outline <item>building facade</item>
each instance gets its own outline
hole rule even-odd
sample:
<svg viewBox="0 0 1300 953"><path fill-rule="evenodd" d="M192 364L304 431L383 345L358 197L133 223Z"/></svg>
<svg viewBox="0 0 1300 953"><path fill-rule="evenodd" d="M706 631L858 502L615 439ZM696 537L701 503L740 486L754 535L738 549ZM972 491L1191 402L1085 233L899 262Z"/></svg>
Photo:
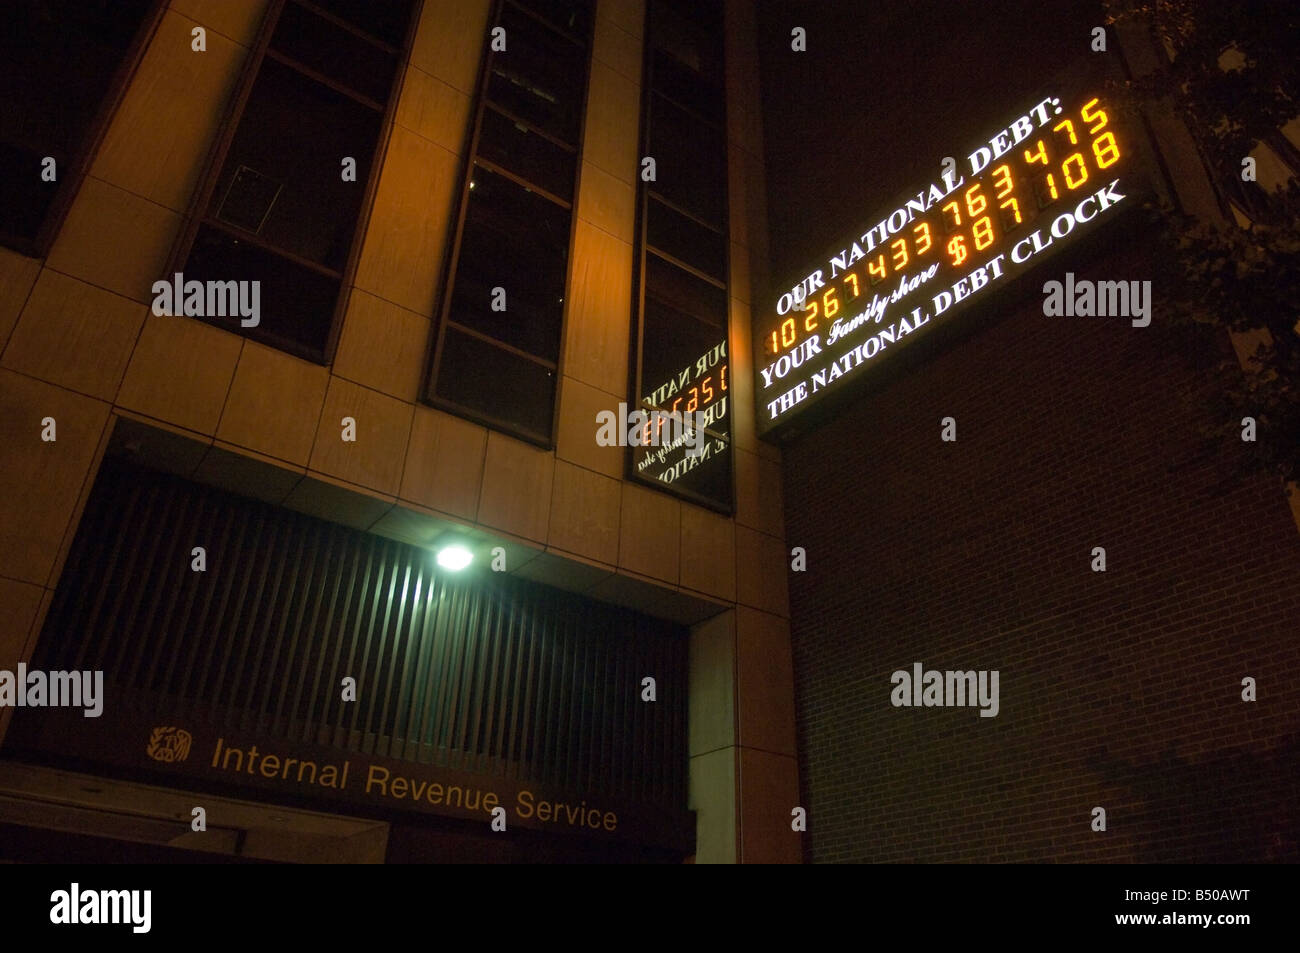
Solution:
<svg viewBox="0 0 1300 953"><path fill-rule="evenodd" d="M82 4L30 5L28 74L12 68L15 99L33 104L3 132L20 181L0 253L0 509L0 669L103 672L102 714L28 704L0 709L0 800L10 856L83 858L110 847L147 858L407 861L591 859L799 862L794 704L779 452L754 435L750 308L768 258L753 5L519 0L358 4L342 0L174 0L120 7L110 29ZM628 447L628 409L699 412L702 449ZM452 542L474 557L460 575L433 563ZM601 437L602 414L619 417L614 440Z"/></svg>

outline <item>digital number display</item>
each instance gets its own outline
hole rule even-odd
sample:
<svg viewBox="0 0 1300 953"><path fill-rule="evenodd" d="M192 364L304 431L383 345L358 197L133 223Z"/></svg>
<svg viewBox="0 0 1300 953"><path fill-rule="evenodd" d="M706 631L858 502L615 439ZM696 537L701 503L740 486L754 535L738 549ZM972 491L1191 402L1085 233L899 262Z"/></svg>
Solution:
<svg viewBox="0 0 1300 953"><path fill-rule="evenodd" d="M846 377L861 376L861 368L964 305L971 296L988 296L987 288L1008 283L1007 277L1036 263L1033 259L1099 218L1115 218L1114 208L1127 199L1121 173L1127 170L1130 146L1099 95L1085 95L1070 100L1056 95L1041 100L943 173L940 180L912 194L780 297L771 312L756 321L756 399L760 434L770 431Z"/></svg>

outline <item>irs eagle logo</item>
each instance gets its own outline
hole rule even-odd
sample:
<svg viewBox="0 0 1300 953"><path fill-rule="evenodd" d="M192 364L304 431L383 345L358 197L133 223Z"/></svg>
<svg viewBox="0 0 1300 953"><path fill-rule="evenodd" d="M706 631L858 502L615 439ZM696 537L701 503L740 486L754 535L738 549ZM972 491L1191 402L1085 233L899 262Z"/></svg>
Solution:
<svg viewBox="0 0 1300 953"><path fill-rule="evenodd" d="M170 763L186 761L190 752L192 737L188 731L172 726L156 727L152 730L147 748L147 755L157 761Z"/></svg>

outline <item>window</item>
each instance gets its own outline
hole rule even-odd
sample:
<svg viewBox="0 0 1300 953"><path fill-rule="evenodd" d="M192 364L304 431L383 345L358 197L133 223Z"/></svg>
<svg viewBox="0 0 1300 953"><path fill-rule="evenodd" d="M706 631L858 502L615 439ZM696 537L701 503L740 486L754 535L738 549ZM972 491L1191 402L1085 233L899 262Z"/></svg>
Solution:
<svg viewBox="0 0 1300 953"><path fill-rule="evenodd" d="M633 387L641 412L691 415L684 430L673 421L653 420L642 433L650 444L629 447L628 476L726 513L732 510L731 397L728 354L728 219L721 2L649 0L646 21L647 48L642 116L642 155L655 159L655 181L639 181Z"/></svg>
<svg viewBox="0 0 1300 953"><path fill-rule="evenodd" d="M206 315L204 319L321 364L329 362L336 342L342 288L349 284L355 262L361 218L373 192L376 168L410 31L412 0L279 0L270 11L235 113L215 150L212 172L197 193L191 218L170 271L182 272L186 281L259 281L260 312L256 326L245 327L231 317ZM355 161L355 175L344 163Z"/></svg>
<svg viewBox="0 0 1300 953"><path fill-rule="evenodd" d="M542 446L551 446L576 189L593 23L591 4L582 0L500 0L489 33L455 239L449 259L436 343L425 396L428 402ZM492 50L492 30L504 29L505 50Z"/></svg>
<svg viewBox="0 0 1300 953"><path fill-rule="evenodd" d="M0 242L28 255L43 257L49 249L127 80L164 7L158 0L13 0L4 5L0 42L0 102L5 103L0 115ZM54 159L52 179L47 159Z"/></svg>

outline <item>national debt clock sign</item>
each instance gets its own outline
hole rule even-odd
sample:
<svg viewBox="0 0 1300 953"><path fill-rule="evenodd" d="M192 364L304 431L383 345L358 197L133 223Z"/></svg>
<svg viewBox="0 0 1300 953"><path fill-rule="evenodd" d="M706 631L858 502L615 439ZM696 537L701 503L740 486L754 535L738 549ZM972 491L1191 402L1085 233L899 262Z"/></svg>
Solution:
<svg viewBox="0 0 1300 953"><path fill-rule="evenodd" d="M797 283L783 292L755 317L755 396L759 434L779 436L780 429L820 402L866 378L887 359L968 308L994 300L1017 277L1137 206L1150 181L1146 161L1138 159L1135 139L1100 92L1099 82L1085 92L1049 91L1005 112L988 137L952 154L956 160L933 181L920 184L874 215L863 217L869 227L842 238L827 257L812 264Z"/></svg>

